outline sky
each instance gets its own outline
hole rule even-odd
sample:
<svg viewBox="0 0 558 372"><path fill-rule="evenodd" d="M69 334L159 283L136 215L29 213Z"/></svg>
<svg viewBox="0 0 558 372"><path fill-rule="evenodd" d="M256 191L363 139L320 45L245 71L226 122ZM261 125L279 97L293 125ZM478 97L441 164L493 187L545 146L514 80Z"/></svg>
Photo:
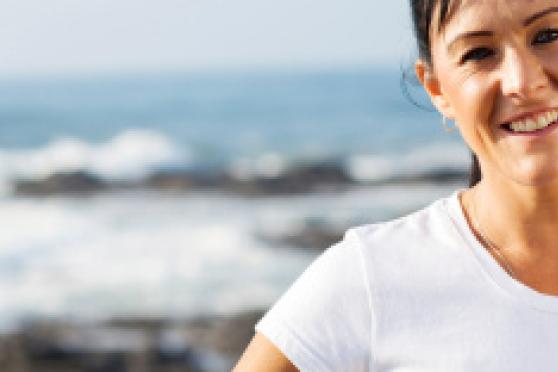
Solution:
<svg viewBox="0 0 558 372"><path fill-rule="evenodd" d="M218 71L259 69L331 67L342 66L397 65L410 62L415 54L406 0L158 0L3 0L0 15L0 77L80 74L178 70L191 71Z"/></svg>

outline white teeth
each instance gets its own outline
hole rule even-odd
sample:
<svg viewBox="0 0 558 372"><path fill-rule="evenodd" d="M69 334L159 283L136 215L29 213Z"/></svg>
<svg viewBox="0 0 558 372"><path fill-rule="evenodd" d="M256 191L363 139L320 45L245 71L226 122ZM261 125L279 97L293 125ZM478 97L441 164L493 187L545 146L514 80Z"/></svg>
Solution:
<svg viewBox="0 0 558 372"><path fill-rule="evenodd" d="M527 131L531 131L536 130L538 126L543 126L546 121L546 120L541 117L542 118L539 118L538 122L534 122L536 121L530 119L526 120L524 130Z"/></svg>
<svg viewBox="0 0 558 372"><path fill-rule="evenodd" d="M558 120L558 110L554 111L550 111L542 114L537 115L536 117L518 121L512 122L509 126L512 131L519 132L529 132L541 129Z"/></svg>

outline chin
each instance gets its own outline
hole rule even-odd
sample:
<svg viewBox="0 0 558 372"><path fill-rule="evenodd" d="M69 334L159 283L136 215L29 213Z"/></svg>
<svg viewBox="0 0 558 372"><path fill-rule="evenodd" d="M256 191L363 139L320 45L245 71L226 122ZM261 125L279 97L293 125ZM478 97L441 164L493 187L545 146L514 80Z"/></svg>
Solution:
<svg viewBox="0 0 558 372"><path fill-rule="evenodd" d="M522 164L522 166L517 169L511 177L517 184L530 187L540 187L545 188L551 186L558 186L558 163L546 166L542 166L539 164Z"/></svg>

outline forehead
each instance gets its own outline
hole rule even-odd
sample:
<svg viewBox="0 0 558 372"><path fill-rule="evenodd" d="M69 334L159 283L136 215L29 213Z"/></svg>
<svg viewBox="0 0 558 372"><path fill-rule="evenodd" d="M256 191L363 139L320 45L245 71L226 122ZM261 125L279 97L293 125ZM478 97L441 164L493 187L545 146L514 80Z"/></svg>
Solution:
<svg viewBox="0 0 558 372"><path fill-rule="evenodd" d="M441 28L443 34L450 35L454 32L475 30L480 29L504 27L506 28L519 26L531 15L541 10L554 6L558 6L558 0L453 0L451 3L445 20Z"/></svg>

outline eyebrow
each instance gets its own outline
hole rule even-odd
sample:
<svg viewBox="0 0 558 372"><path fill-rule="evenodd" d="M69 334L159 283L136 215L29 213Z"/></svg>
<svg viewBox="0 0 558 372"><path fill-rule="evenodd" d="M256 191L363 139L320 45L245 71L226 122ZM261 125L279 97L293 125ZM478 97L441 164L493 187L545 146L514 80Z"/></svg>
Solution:
<svg viewBox="0 0 558 372"><path fill-rule="evenodd" d="M455 38L449 43L447 48L451 51L453 48L454 44L463 39L478 37L485 37L492 36L494 33L491 31L469 31L471 32L466 32L459 35ZM523 22L523 26L527 26L531 24L536 21L536 20L549 14L549 13L558 12L558 7L551 7L541 11L534 14L527 18Z"/></svg>
<svg viewBox="0 0 558 372"><path fill-rule="evenodd" d="M531 16L524 20L523 25L526 26L530 25L532 23L536 20L550 13L554 12L558 12L558 7L551 7L549 8L541 11Z"/></svg>
<svg viewBox="0 0 558 372"><path fill-rule="evenodd" d="M491 31L469 31L471 32L466 32L459 35L451 41L448 45L447 49L450 51L453 49L455 44L461 40L469 38L481 37L485 37L492 36L494 33ZM558 6L557 9L558 11Z"/></svg>

